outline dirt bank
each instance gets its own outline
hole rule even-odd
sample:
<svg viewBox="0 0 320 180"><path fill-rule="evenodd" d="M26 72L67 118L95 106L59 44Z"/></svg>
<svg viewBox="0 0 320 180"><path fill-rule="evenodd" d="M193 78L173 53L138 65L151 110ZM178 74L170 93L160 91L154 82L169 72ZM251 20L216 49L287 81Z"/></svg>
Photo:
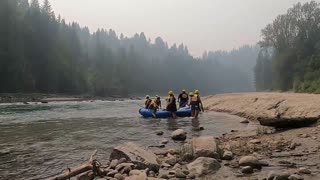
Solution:
<svg viewBox="0 0 320 180"><path fill-rule="evenodd" d="M206 109L213 111L221 112L225 112L247 118L251 120L258 120L261 124L265 125L269 125L275 127L284 127L292 125L303 125L316 122L319 118L320 112L320 95L310 94L282 93L235 93L233 94L224 94L220 95L210 96L203 100Z"/></svg>

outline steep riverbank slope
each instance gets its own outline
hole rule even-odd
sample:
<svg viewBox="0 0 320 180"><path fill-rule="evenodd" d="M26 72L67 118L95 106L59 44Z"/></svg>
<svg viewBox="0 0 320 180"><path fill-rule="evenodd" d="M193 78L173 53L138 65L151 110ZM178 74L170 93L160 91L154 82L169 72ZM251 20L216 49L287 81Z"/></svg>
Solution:
<svg viewBox="0 0 320 180"><path fill-rule="evenodd" d="M232 94L225 94L210 96L203 100L204 105L208 110L221 112L225 112L247 118L251 120L258 120L263 125L268 125L276 127L284 127L292 125L298 125L308 123L313 123L317 121L319 117L320 113L320 95L310 94L282 93L234 93Z"/></svg>

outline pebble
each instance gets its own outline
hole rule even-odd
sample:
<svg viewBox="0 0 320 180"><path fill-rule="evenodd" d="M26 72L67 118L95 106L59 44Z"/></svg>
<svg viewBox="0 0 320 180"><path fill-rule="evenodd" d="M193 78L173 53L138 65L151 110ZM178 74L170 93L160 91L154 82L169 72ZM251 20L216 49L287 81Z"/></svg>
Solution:
<svg viewBox="0 0 320 180"><path fill-rule="evenodd" d="M240 123L249 123L249 120L245 119L245 120L240 121Z"/></svg>
<svg viewBox="0 0 320 180"><path fill-rule="evenodd" d="M309 169L302 167L303 168L299 168L298 172L301 174L311 174L311 171Z"/></svg>
<svg viewBox="0 0 320 180"><path fill-rule="evenodd" d="M268 173L267 180L282 180L289 179L287 178L291 175L290 174L286 172L281 172L281 173L279 172L271 171Z"/></svg>
<svg viewBox="0 0 320 180"><path fill-rule="evenodd" d="M224 151L222 158L224 160L232 160L233 158L233 153L230 151Z"/></svg>
<svg viewBox="0 0 320 180"><path fill-rule="evenodd" d="M305 134L301 134L300 137L302 138L306 138L310 136L306 134Z"/></svg>
<svg viewBox="0 0 320 180"><path fill-rule="evenodd" d="M118 180L124 180L124 178L122 174L118 173L114 175L114 179L115 178Z"/></svg>
<svg viewBox="0 0 320 180"><path fill-rule="evenodd" d="M294 174L290 175L288 179L291 180L303 180L305 179L301 176L297 174Z"/></svg>
<svg viewBox="0 0 320 180"><path fill-rule="evenodd" d="M205 127L201 126L199 128L200 131L204 130L204 128Z"/></svg>
<svg viewBox="0 0 320 180"><path fill-rule="evenodd" d="M107 176L112 177L113 177L119 172L117 170L113 170L107 174Z"/></svg>
<svg viewBox="0 0 320 180"><path fill-rule="evenodd" d="M256 144L260 144L261 142L261 141L257 139L252 139L254 140L250 140L249 143Z"/></svg>
<svg viewBox="0 0 320 180"><path fill-rule="evenodd" d="M160 136L164 134L164 132L162 131L158 131L157 130L156 135Z"/></svg>
<svg viewBox="0 0 320 180"><path fill-rule="evenodd" d="M160 173L158 177L162 179L169 179L168 175L165 173L161 173L161 175Z"/></svg>
<svg viewBox="0 0 320 180"><path fill-rule="evenodd" d="M167 163L163 163L162 162L161 167L169 167L167 168L171 167L171 165Z"/></svg>
<svg viewBox="0 0 320 180"><path fill-rule="evenodd" d="M119 161L117 159L113 159L115 160L112 160L110 164L110 168L114 169L118 164Z"/></svg>
<svg viewBox="0 0 320 180"><path fill-rule="evenodd" d="M175 175L177 178L181 178L185 179L186 177L186 175L184 174L180 168L176 169Z"/></svg>
<svg viewBox="0 0 320 180"><path fill-rule="evenodd" d="M190 174L186 177L189 179L195 179L196 177L194 173L188 173Z"/></svg>
<svg viewBox="0 0 320 180"><path fill-rule="evenodd" d="M296 143L294 142L292 142L289 147L291 150L292 148L292 150L296 148Z"/></svg>
<svg viewBox="0 0 320 180"><path fill-rule="evenodd" d="M250 166L246 166L241 168L241 172L245 174L249 174L253 173L253 168Z"/></svg>
<svg viewBox="0 0 320 180"><path fill-rule="evenodd" d="M169 141L166 139L162 139L160 143L163 144L167 144Z"/></svg>
<svg viewBox="0 0 320 180"><path fill-rule="evenodd" d="M139 170L131 170L129 174L129 176L138 175L140 175L141 171Z"/></svg>
<svg viewBox="0 0 320 180"><path fill-rule="evenodd" d="M176 163L173 167L172 169L175 170L182 167L181 166L179 163Z"/></svg>
<svg viewBox="0 0 320 180"><path fill-rule="evenodd" d="M155 177L155 172L153 171L149 171L148 176L151 177Z"/></svg>

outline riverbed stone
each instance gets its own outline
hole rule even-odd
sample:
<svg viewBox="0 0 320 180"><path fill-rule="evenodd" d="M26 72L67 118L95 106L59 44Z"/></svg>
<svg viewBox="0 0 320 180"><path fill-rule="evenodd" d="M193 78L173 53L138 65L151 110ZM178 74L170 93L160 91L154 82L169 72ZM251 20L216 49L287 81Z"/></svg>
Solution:
<svg viewBox="0 0 320 180"><path fill-rule="evenodd" d="M122 164L118 164L115 168L118 172L119 171L126 167L132 167L130 168L134 167L134 164L132 163L120 163Z"/></svg>
<svg viewBox="0 0 320 180"><path fill-rule="evenodd" d="M118 173L114 175L114 179L115 178L118 180L124 180L125 179L123 175L119 173Z"/></svg>
<svg viewBox="0 0 320 180"><path fill-rule="evenodd" d="M186 140L187 135L187 131L186 133L183 129L178 129L174 131L173 131L171 135L171 137L173 140L182 141Z"/></svg>
<svg viewBox="0 0 320 180"><path fill-rule="evenodd" d="M254 168L261 168L263 166L268 166L268 163L266 162L259 161L256 157L252 156L244 156L240 158L239 163L240 166L250 166Z"/></svg>
<svg viewBox="0 0 320 180"><path fill-rule="evenodd" d="M138 170L134 169L136 170L132 170L129 172L129 176L139 175L141 172L142 171Z"/></svg>
<svg viewBox="0 0 320 180"><path fill-rule="evenodd" d="M107 174L107 176L112 177L113 177L119 172L117 170L113 170Z"/></svg>
<svg viewBox="0 0 320 180"><path fill-rule="evenodd" d="M186 177L186 176L180 168L177 168L175 172L175 176L176 178L180 178L185 179Z"/></svg>
<svg viewBox="0 0 320 180"><path fill-rule="evenodd" d="M240 123L249 123L249 120L247 119L243 119L245 120L240 121Z"/></svg>
<svg viewBox="0 0 320 180"><path fill-rule="evenodd" d="M123 144L122 144L114 148L110 156L110 160L117 159L126 158L126 160L131 162L135 164L136 165L135 169L143 169L150 168L148 169L157 172L159 171L160 166L157 161L157 156L153 153L150 151L148 151L141 147L131 142Z"/></svg>
<svg viewBox="0 0 320 180"><path fill-rule="evenodd" d="M198 157L196 160L188 164L187 167L190 172L190 173L194 173L195 175L199 177L200 176L206 175L214 171L217 171L221 166L219 162L216 159L207 157Z"/></svg>
<svg viewBox="0 0 320 180"><path fill-rule="evenodd" d="M260 144L261 142L261 141L257 139L252 139L254 140L250 140L249 143L256 144Z"/></svg>
<svg viewBox="0 0 320 180"><path fill-rule="evenodd" d="M191 142L193 150L195 157L206 157L219 158L218 149L216 141L214 137L212 136L202 136L200 137L194 137Z"/></svg>
<svg viewBox="0 0 320 180"><path fill-rule="evenodd" d="M300 174L311 174L311 171L309 169L302 167L301 168L300 167L298 171L299 173Z"/></svg>
<svg viewBox="0 0 320 180"><path fill-rule="evenodd" d="M169 141L166 139L162 139L160 143L163 144L167 144Z"/></svg>
<svg viewBox="0 0 320 180"><path fill-rule="evenodd" d="M227 151L224 151L222 158L224 160L232 160L233 158L233 153L231 151L225 150Z"/></svg>
<svg viewBox="0 0 320 180"><path fill-rule="evenodd" d="M156 131L156 135L160 136L164 134L164 132L162 131Z"/></svg>
<svg viewBox="0 0 320 180"><path fill-rule="evenodd" d="M249 174L254 172L252 167L250 166L245 166L241 168L241 172L245 174Z"/></svg>
<svg viewBox="0 0 320 180"><path fill-rule="evenodd" d="M110 164L110 168L115 169L118 164L118 159L113 159Z"/></svg>
<svg viewBox="0 0 320 180"><path fill-rule="evenodd" d="M169 153L168 154L164 162L172 166L173 166L177 163L178 159L174 156Z"/></svg>
<svg viewBox="0 0 320 180"><path fill-rule="evenodd" d="M290 175L288 172L281 172L271 171L268 173L267 180L288 180L288 179Z"/></svg>
<svg viewBox="0 0 320 180"><path fill-rule="evenodd" d="M297 174L294 174L290 175L288 179L291 180L303 180L305 179L301 176Z"/></svg>

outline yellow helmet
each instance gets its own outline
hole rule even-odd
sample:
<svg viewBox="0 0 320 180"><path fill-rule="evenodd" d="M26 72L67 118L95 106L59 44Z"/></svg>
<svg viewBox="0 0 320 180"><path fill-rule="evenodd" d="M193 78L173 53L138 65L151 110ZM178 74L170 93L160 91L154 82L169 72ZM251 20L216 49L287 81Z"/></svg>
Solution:
<svg viewBox="0 0 320 180"><path fill-rule="evenodd" d="M189 96L194 96L194 94L195 93L191 92L190 91Z"/></svg>
<svg viewBox="0 0 320 180"><path fill-rule="evenodd" d="M186 92L185 88L184 90L183 88L182 92Z"/></svg>
<svg viewBox="0 0 320 180"><path fill-rule="evenodd" d="M168 94L169 95L174 95L173 91L169 91Z"/></svg>
<svg viewBox="0 0 320 180"><path fill-rule="evenodd" d="M194 94L195 92L195 94L199 94L199 90L195 90Z"/></svg>

